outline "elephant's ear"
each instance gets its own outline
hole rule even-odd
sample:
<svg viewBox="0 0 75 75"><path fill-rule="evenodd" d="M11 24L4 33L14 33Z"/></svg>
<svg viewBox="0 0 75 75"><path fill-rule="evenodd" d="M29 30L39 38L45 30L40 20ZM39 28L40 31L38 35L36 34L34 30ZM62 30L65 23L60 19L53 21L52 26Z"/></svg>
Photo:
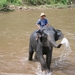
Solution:
<svg viewBox="0 0 75 75"><path fill-rule="evenodd" d="M55 35L55 39L56 41L62 39L64 36L62 32L61 31L61 30L56 29Z"/></svg>

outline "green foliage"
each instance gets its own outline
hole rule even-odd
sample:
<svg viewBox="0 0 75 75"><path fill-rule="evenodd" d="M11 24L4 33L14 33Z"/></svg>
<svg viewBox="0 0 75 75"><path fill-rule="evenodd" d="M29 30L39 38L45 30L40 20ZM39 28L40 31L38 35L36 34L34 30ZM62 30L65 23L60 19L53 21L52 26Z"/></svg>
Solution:
<svg viewBox="0 0 75 75"><path fill-rule="evenodd" d="M22 4L22 0L8 0L12 2L10 3L17 5L21 5Z"/></svg>
<svg viewBox="0 0 75 75"><path fill-rule="evenodd" d="M2 7L6 5L12 4L17 5L21 5L23 2L30 5L43 5L47 4L51 5L56 4L61 4L65 5L69 3L67 2L71 2L73 0L0 0L0 7Z"/></svg>
<svg viewBox="0 0 75 75"><path fill-rule="evenodd" d="M0 7L2 7L6 5L7 5L7 4L6 0L0 0Z"/></svg>
<svg viewBox="0 0 75 75"><path fill-rule="evenodd" d="M10 4L21 5L22 4L22 0L0 0L0 7L4 7L6 4L6 6Z"/></svg>
<svg viewBox="0 0 75 75"><path fill-rule="evenodd" d="M65 5L66 4L70 1L68 0L22 0L28 3L29 4L36 5L49 4L56 4L60 3Z"/></svg>

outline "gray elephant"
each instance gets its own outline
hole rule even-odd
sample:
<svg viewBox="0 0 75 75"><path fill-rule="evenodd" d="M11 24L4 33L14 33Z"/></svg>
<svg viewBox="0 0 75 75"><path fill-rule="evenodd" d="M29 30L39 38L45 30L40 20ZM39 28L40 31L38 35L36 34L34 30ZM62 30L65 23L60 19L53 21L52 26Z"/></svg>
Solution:
<svg viewBox="0 0 75 75"><path fill-rule="evenodd" d="M54 29L52 26L44 26L44 27L38 30L36 30L32 33L30 37L29 50L29 59L31 62L33 55L33 53L36 52L36 53L35 57L38 58L39 62L40 62L42 71L46 71L49 72L50 71L50 67L51 63L52 53L53 47L58 48L60 48L62 44L60 43L61 44L56 44L56 41L63 38L64 37L62 32L59 30ZM43 55L46 55L46 61L45 59Z"/></svg>

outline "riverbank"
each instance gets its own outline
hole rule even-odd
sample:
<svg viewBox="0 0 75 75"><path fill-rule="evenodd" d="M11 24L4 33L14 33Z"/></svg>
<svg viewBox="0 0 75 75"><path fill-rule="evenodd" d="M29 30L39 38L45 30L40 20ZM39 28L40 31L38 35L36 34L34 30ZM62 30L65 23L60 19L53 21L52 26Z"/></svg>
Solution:
<svg viewBox="0 0 75 75"><path fill-rule="evenodd" d="M34 10L39 9L37 10L44 9L64 9L71 8L75 8L75 4L67 5L63 5L59 4L58 6L58 4L50 5L47 4L45 5L32 6L24 5L26 6L19 6L11 5L10 4L9 9L13 10L11 9L16 10Z"/></svg>
<svg viewBox="0 0 75 75"><path fill-rule="evenodd" d="M5 12L6 10L7 12L11 11L24 10L36 10L49 9L62 9L75 8L75 4L67 5L59 5L61 4L57 5L59 4L50 5L46 4L47 5L42 5L34 6L30 6L26 5L22 6L10 5L6 7L2 8L0 8L0 11L4 12L3 11Z"/></svg>

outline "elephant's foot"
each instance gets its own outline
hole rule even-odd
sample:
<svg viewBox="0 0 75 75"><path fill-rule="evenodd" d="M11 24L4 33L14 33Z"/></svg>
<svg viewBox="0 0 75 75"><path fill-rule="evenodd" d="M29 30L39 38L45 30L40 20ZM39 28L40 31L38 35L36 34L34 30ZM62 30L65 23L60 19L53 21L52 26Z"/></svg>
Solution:
<svg viewBox="0 0 75 75"><path fill-rule="evenodd" d="M32 59L27 59L30 61L32 61Z"/></svg>
<svg viewBox="0 0 75 75"><path fill-rule="evenodd" d="M30 57L29 56L28 60L32 61L32 58Z"/></svg>
<svg viewBox="0 0 75 75"><path fill-rule="evenodd" d="M43 70L43 75L51 75L52 73L52 71L46 70L44 72Z"/></svg>
<svg viewBox="0 0 75 75"><path fill-rule="evenodd" d="M43 75L47 75L47 72L45 71L43 71Z"/></svg>
<svg viewBox="0 0 75 75"><path fill-rule="evenodd" d="M48 75L46 74L50 71L47 70L42 71L43 73L43 75Z"/></svg>

